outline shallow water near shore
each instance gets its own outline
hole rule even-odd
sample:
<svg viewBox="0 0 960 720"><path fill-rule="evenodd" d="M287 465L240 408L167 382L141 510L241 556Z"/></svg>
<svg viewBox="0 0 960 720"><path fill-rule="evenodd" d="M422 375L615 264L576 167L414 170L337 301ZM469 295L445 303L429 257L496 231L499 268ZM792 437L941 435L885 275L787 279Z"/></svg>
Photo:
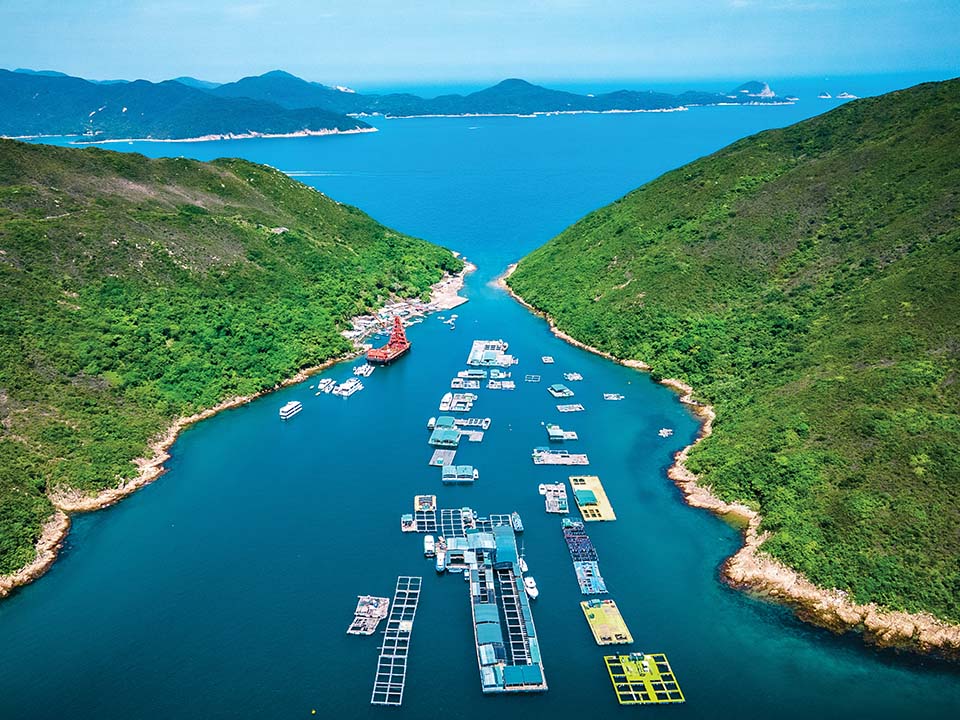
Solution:
<svg viewBox="0 0 960 720"><path fill-rule="evenodd" d="M700 109L666 114L375 121L383 132L349 137L116 146L153 155L183 154L204 159L236 154L283 169L340 201L355 204L386 224L463 252L480 267L469 279L454 331L434 316L408 330L414 348L407 358L363 381L368 388L346 400L312 394L318 376L349 377L352 362L191 427L177 440L165 476L108 511L76 517L62 556L46 576L0 604L0 718L293 717L379 717L390 710L369 706L379 638L345 636L358 594L391 595L397 574L423 575L424 587L413 632L403 716L520 717L535 713L574 717L651 712L678 717L953 717L960 709L960 671L935 661L874 651L852 636L838 637L796 621L788 611L728 589L718 581L718 566L741 544L738 531L704 511L687 507L665 473L674 453L694 439L699 425L673 392L638 373L555 339L544 323L491 284L504 268L578 218L670 168L766 127L788 124L826 108L810 102L793 107ZM550 690L544 695L489 697L481 695L466 586L459 575L437 577L422 553L422 536L400 534L399 519L420 492L436 493L441 507L471 506L481 514L519 510L527 527L521 542L542 594L533 607ZM596 646L579 609L580 594L556 516L546 515L536 485L579 473L581 469L533 466L529 451L547 442L542 422L558 422L582 437L566 447L590 455L589 473L601 476L618 521L588 524L604 578L636 640L632 649L667 653L688 702L656 711L617 707L601 657L617 650ZM505 338L516 356L516 392L482 390L472 415L494 419L482 444L464 443L457 461L477 465L481 477L473 487L443 488L429 460L426 423L475 338ZM570 370L582 373L585 381L569 383L586 412L560 415L545 388ZM276 410L291 398L303 401L304 411L284 424ZM604 391L624 393L622 402L602 401ZM540 385L522 382L528 372L543 376ZM657 437L661 426L676 430L670 439ZM555 365L542 365L540 355L554 355Z"/></svg>

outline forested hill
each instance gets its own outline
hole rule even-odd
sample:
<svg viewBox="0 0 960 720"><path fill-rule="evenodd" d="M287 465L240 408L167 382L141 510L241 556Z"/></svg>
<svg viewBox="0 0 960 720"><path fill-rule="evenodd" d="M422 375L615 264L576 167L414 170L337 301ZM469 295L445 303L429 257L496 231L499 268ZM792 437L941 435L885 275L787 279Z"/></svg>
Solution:
<svg viewBox="0 0 960 720"><path fill-rule="evenodd" d="M284 134L301 132L346 131L365 129L371 127L362 121L323 109L313 108L290 109L270 102L248 98L217 97L204 90L175 81L152 83L146 81L99 83L54 73L29 73L0 70L0 135L11 136L46 135L83 135L93 140L133 138L176 139L202 137L211 135Z"/></svg>
<svg viewBox="0 0 960 720"><path fill-rule="evenodd" d="M463 267L450 251L387 229L357 209L338 203L268 167L230 158L204 163L183 159L154 159L93 149L70 149L0 140L0 575L29 562L40 524L53 511L45 492L59 484L94 492L136 474L132 460L144 454L148 441L177 417L215 404L226 397L253 393L349 349L340 332L351 316L375 308L391 295L420 296L447 271Z"/></svg>
<svg viewBox="0 0 960 720"><path fill-rule="evenodd" d="M714 433L692 451L689 466L723 498L744 500L760 510L772 536L763 547L823 586L849 590L856 599L960 621L960 388L960 80L950 80L855 102L788 128L760 133L670 173L586 217L522 260L509 282L513 289L576 338L622 357L649 361L656 376L682 378L717 409Z"/></svg>

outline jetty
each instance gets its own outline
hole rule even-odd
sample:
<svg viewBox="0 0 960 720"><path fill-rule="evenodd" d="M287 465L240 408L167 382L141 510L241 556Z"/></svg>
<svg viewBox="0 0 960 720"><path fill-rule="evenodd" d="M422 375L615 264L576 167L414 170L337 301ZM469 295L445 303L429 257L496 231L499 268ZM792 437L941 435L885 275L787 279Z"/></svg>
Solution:
<svg viewBox="0 0 960 720"><path fill-rule="evenodd" d="M622 705L645 704L684 703L685 699L665 654L659 653L631 653L627 655L603 656L618 702Z"/></svg>
<svg viewBox="0 0 960 720"><path fill-rule="evenodd" d="M466 364L471 366L490 367L508 367L519 362L516 358L506 353L509 344L501 340L475 340L468 355Z"/></svg>
<svg viewBox="0 0 960 720"><path fill-rule="evenodd" d="M452 420L455 427L465 427L472 428L479 427L485 430L489 429L491 422L491 418L457 418Z"/></svg>
<svg viewBox="0 0 960 720"><path fill-rule="evenodd" d="M564 431L559 425L548 423L544 426L548 435L548 439L553 442L561 442L565 440L578 440L578 434L574 431Z"/></svg>
<svg viewBox="0 0 960 720"><path fill-rule="evenodd" d="M390 603L389 598L364 595L366 596L358 596L358 602L351 625L347 628L347 634L360 635L372 635L376 630L380 622L387 616Z"/></svg>
<svg viewBox="0 0 960 720"><path fill-rule="evenodd" d="M579 412L584 411L584 406L581 404L562 404L556 406L559 412L564 413Z"/></svg>
<svg viewBox="0 0 960 720"><path fill-rule="evenodd" d="M610 599L592 599L580 602L581 607L590 629L598 645L629 644L633 642L633 638L615 602Z"/></svg>
<svg viewBox="0 0 960 720"><path fill-rule="evenodd" d="M611 521L616 520L616 516L598 476L571 476L569 480L575 501L580 511L584 521Z"/></svg>
<svg viewBox="0 0 960 720"><path fill-rule="evenodd" d="M562 514L567 514L569 510L566 487L563 482L554 484L543 484L540 486L541 492L545 499L545 509L547 513Z"/></svg>
<svg viewBox="0 0 960 720"><path fill-rule="evenodd" d="M576 454L563 450L559 450L543 447L539 447L532 450L532 458L535 465L589 465L589 460L587 454Z"/></svg>
<svg viewBox="0 0 960 720"><path fill-rule="evenodd" d="M371 704L399 706L402 702L411 634L421 591L422 577L400 576L398 578L380 652L371 700Z"/></svg>
<svg viewBox="0 0 960 720"><path fill-rule="evenodd" d="M596 550L584 528L583 522L563 517L561 524L563 535L572 559L579 586L583 595L603 594L607 592L605 581L600 573Z"/></svg>

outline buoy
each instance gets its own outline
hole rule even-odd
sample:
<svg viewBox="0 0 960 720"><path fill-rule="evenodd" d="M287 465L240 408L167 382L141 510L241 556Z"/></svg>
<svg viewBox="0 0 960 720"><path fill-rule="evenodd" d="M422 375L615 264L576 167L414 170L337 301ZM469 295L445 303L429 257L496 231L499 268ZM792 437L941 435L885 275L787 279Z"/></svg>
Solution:
<svg viewBox="0 0 960 720"><path fill-rule="evenodd" d="M316 709L312 709L311 714L314 715L316 714Z"/></svg>

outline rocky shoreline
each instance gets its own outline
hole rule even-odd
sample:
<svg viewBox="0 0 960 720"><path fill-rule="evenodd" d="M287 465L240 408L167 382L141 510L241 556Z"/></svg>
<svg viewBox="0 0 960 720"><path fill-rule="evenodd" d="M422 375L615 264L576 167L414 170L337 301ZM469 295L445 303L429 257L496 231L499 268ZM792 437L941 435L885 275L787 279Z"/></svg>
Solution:
<svg viewBox="0 0 960 720"><path fill-rule="evenodd" d="M960 625L947 623L929 614L887 610L876 605L854 603L843 590L819 588L800 573L763 552L762 545L770 534L760 531L762 515L742 503L729 503L714 495L709 487L699 485L697 476L685 466L689 451L700 441L711 434L715 413L712 407L695 400L692 387L677 379L664 379L659 382L677 391L682 402L692 407L702 422L698 439L675 455L675 461L666 473L683 493L686 502L693 507L706 509L744 528L744 546L722 564L721 577L730 586L789 606L801 620L840 633L851 631L860 633L866 643L876 646L933 655L960 662ZM573 338L557 328L553 319L524 300L507 285L506 280L517 268L513 263L495 283L525 307L547 320L554 335L574 345L623 365L649 372L650 366L642 362L617 358Z"/></svg>
<svg viewBox="0 0 960 720"><path fill-rule="evenodd" d="M164 465L170 457L169 450L182 430L191 425L225 410L241 406L284 387L304 381L309 377L335 364L358 356L361 350L357 349L313 367L303 369L275 386L250 395L233 397L188 417L179 418L161 435L148 445L149 456L132 460L139 469L137 476L91 496L75 489L56 486L47 494L56 511L44 525L36 545L36 555L32 562L15 572L7 575L0 575L0 600L16 589L39 578L53 565L70 529L69 513L90 512L109 507L157 479L167 471ZM474 265L467 262L458 274L445 276L431 287L431 302L437 304L437 310L451 307L466 301L457 294L463 286L465 275L476 269Z"/></svg>

